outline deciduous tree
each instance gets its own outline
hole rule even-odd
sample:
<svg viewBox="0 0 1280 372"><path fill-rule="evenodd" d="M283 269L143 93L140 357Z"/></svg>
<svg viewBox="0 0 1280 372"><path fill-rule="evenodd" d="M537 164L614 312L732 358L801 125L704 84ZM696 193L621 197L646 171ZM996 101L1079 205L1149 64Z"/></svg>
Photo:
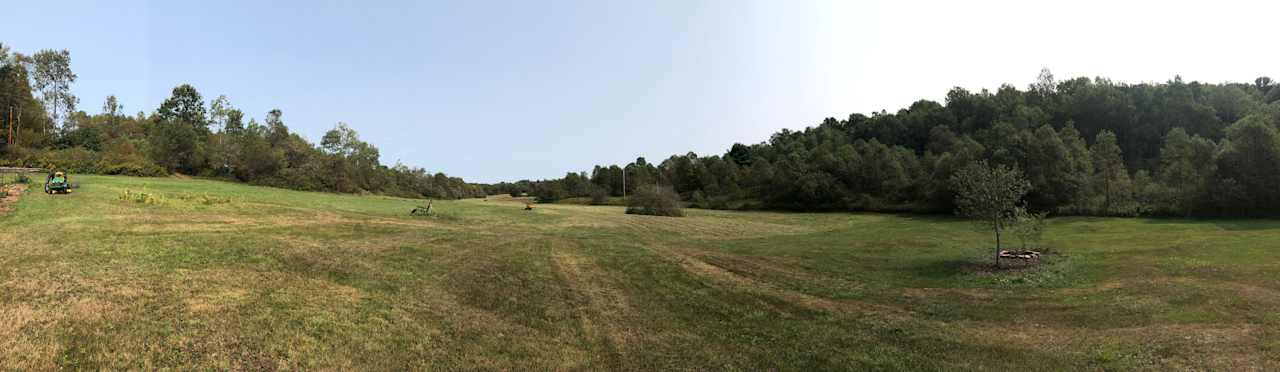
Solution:
<svg viewBox="0 0 1280 372"><path fill-rule="evenodd" d="M957 213L973 219L993 232L995 239L995 263L999 265L999 253L1001 249L1001 233L1016 217L1018 203L1031 188L1030 184L1023 176L1022 172L1016 168L1003 165L991 166L985 161L979 161L966 166L952 176L951 181L956 192Z"/></svg>

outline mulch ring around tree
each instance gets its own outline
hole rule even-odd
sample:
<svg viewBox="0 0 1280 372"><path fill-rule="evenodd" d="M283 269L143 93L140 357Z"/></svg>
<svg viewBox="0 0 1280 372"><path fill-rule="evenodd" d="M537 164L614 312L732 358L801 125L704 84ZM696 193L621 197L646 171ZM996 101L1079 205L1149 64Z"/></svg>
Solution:
<svg viewBox="0 0 1280 372"><path fill-rule="evenodd" d="M0 200L0 214L3 214L12 211L14 206L25 190L28 185L22 184L15 184L11 185L7 185L0 187L0 190L6 191L0 194L5 194Z"/></svg>

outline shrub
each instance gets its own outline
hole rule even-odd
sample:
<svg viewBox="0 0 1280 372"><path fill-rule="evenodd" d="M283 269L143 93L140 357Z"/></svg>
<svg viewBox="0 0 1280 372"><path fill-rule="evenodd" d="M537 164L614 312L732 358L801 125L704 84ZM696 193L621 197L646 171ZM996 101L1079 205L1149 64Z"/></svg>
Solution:
<svg viewBox="0 0 1280 372"><path fill-rule="evenodd" d="M1022 249L1036 248L1041 240L1046 224L1047 212L1030 212L1024 207L1018 207L1015 211L1013 224L1009 227L1012 233L1020 240Z"/></svg>
<svg viewBox="0 0 1280 372"><path fill-rule="evenodd" d="M548 182L537 187L534 191L534 195L539 203L553 203L565 197L565 191L559 182Z"/></svg>
<svg viewBox="0 0 1280 372"><path fill-rule="evenodd" d="M175 198L185 201L209 206L221 204L227 204L231 203L231 199L227 197L216 196L205 193L206 194L180 194Z"/></svg>
<svg viewBox="0 0 1280 372"><path fill-rule="evenodd" d="M141 204L150 204L152 205L163 204L164 200L158 195L145 192L137 192L125 189L118 197L119 199L124 201L128 201Z"/></svg>
<svg viewBox="0 0 1280 372"><path fill-rule="evenodd" d="M104 161L101 166L102 173L110 175L119 175L149 177L157 177L167 175L167 171L162 167L146 161L141 161L118 164L111 164Z"/></svg>
<svg viewBox="0 0 1280 372"><path fill-rule="evenodd" d="M597 187L592 190L590 194L590 205L604 205L608 203L608 193L602 188Z"/></svg>
<svg viewBox="0 0 1280 372"><path fill-rule="evenodd" d="M37 162L45 168L52 169L56 169L76 173L99 173L98 160L99 156L97 152L81 147L75 147L63 149L41 151L37 157Z"/></svg>
<svg viewBox="0 0 1280 372"><path fill-rule="evenodd" d="M679 196L670 188L660 188L656 190L652 190L647 188L638 188L633 196L628 200L626 214L635 214L661 216L682 217L684 214L679 202Z"/></svg>

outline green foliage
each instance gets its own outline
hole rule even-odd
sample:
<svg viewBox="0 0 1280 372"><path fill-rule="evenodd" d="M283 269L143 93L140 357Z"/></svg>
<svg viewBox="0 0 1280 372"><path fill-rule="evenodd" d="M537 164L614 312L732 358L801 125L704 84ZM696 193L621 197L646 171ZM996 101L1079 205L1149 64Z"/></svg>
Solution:
<svg viewBox="0 0 1280 372"><path fill-rule="evenodd" d="M70 51L64 49L60 50L45 49L38 52L31 57L31 81L36 91L40 92L43 105L49 110L49 116L55 124L65 126L65 119L67 115L74 111L79 99L70 93L71 87L78 77L71 69Z"/></svg>
<svg viewBox="0 0 1280 372"><path fill-rule="evenodd" d="M1093 166L1095 173L1093 177L1095 194L1101 196L1101 205L1096 209L1105 215L1132 215L1132 192L1133 188L1128 171L1125 166L1115 134L1108 130L1103 130L1098 136L1090 150L1093 156Z"/></svg>
<svg viewBox="0 0 1280 372"><path fill-rule="evenodd" d="M358 132L341 123L316 145L289 130L279 109L267 111L262 125L232 106L227 96L219 96L207 105L199 91L189 84L178 85L152 115L124 116L124 105L113 95L107 97L98 116L75 110L76 99L69 91L77 76L71 71L69 51L44 50L29 58L0 45L0 106L7 110L0 114L2 133L7 137L9 125L14 124L14 144L0 143L0 166L53 167L79 173L161 176L176 172L189 175L233 179L250 183L303 190L369 193L450 199L483 196L484 188L455 177L400 165L388 166L380 163L378 148L359 139ZM8 109L13 108L17 118L9 122Z"/></svg>
<svg viewBox="0 0 1280 372"><path fill-rule="evenodd" d="M1018 209L1017 203L1031 190L1031 186L1018 169L1002 165L990 166L985 160L970 164L952 176L951 181L956 194L957 214L973 219L985 228L993 230L995 238L995 249L997 256L1001 248L1001 233L1005 227L1016 222Z"/></svg>
<svg viewBox="0 0 1280 372"><path fill-rule="evenodd" d="M185 123L169 121L161 121L151 126L148 132L147 140L150 160L171 172L178 171L190 174L198 169L200 152L197 148L196 133L193 127Z"/></svg>
<svg viewBox="0 0 1280 372"><path fill-rule="evenodd" d="M1254 131L1278 125L1276 104L1266 104L1264 97L1280 91L1268 78L1251 84L1183 82L1179 77L1162 84L1121 84L1105 79L1081 78L1057 81L1046 70L1026 92L1005 84L995 92L953 89L944 104L922 100L896 112L851 115L844 119L829 118L802 131L782 130L760 144L735 144L723 155L676 154L659 164L598 165L591 172L590 182L616 196L623 194L622 169L627 173L626 193L655 182L670 186L693 206L704 208L764 208L800 210L947 211L955 209L951 175L977 159L1022 169L1034 189L1026 196L1027 208L1063 215L1280 215L1267 183L1271 169L1256 135L1242 148L1234 151L1229 128L1253 121ZM489 188L506 192L519 183L502 183ZM522 181L531 185L566 180ZM567 189L568 197L588 197Z"/></svg>
<svg viewBox="0 0 1280 372"><path fill-rule="evenodd" d="M1048 212L1031 212L1025 206L1021 207L1017 207L1014 214L1013 223L1010 227L1011 233L1017 237L1021 244L1021 249L1025 250L1033 248L1037 248L1043 235L1047 222Z"/></svg>
<svg viewBox="0 0 1280 372"><path fill-rule="evenodd" d="M683 217L684 213L682 208L679 203L679 198L672 188L658 188L654 189L644 188L639 188L630 198L627 202L626 214L633 214L675 217Z"/></svg>
<svg viewBox="0 0 1280 372"><path fill-rule="evenodd" d="M157 194L151 192L139 191L134 191L129 189L125 189L118 194L117 199L128 202L151 205L159 205L165 202L164 198Z"/></svg>
<svg viewBox="0 0 1280 372"><path fill-rule="evenodd" d="M590 205L603 205L607 204L609 200L609 195L605 189L596 187L592 189L590 196Z"/></svg>
<svg viewBox="0 0 1280 372"><path fill-rule="evenodd" d="M173 88L171 97L165 100L156 111L157 122L167 122L171 124L181 124L190 127L193 133L203 134L208 131L207 112L201 95L195 88L188 84L183 84Z"/></svg>

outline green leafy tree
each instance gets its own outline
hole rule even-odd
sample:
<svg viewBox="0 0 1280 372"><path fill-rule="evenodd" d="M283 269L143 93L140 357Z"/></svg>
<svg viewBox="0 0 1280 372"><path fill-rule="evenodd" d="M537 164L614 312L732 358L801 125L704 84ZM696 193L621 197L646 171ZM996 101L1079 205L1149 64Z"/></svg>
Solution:
<svg viewBox="0 0 1280 372"><path fill-rule="evenodd" d="M113 136L118 133L119 120L123 113L124 106L119 103L117 97L113 95L109 95L106 99L101 112L108 118L108 127L113 134Z"/></svg>
<svg viewBox="0 0 1280 372"><path fill-rule="evenodd" d="M1122 205L1131 198L1132 185L1115 134L1108 130L1103 130L1098 134L1094 144L1090 150L1092 155L1094 172L1093 179L1096 189L1103 199L1100 210L1104 214L1110 214L1118 211L1118 205Z"/></svg>
<svg viewBox="0 0 1280 372"><path fill-rule="evenodd" d="M179 123L193 128L193 133L203 135L209 133L207 117L208 114L201 95L195 88L188 84L182 84L173 89L170 97L163 102L157 110L156 117L159 122Z"/></svg>
<svg viewBox="0 0 1280 372"><path fill-rule="evenodd" d="M1048 212L1033 212L1024 207L1017 207L1014 214L1014 222L1011 226L1011 231L1020 241L1022 250L1027 250L1038 245L1043 235L1047 222Z"/></svg>
<svg viewBox="0 0 1280 372"><path fill-rule="evenodd" d="M1163 201L1170 210L1180 211L1183 216L1191 216L1197 203L1203 200L1212 176L1216 171L1215 156L1217 149L1214 143L1198 136L1191 136L1182 128L1174 128L1166 135L1161 152L1160 164L1157 178L1161 184L1171 189L1170 196Z"/></svg>
<svg viewBox="0 0 1280 372"><path fill-rule="evenodd" d="M993 232L995 239L995 262L999 266L999 253L1001 249L1001 235L1005 227L1016 221L1018 207L1018 203L1031 189L1031 185L1023 176L1022 172L1016 168L1002 165L992 166L985 161L979 161L965 167L952 176L951 181L956 192L957 214L973 219Z"/></svg>
<svg viewBox="0 0 1280 372"><path fill-rule="evenodd" d="M149 157L156 163L170 172L177 171L190 172L197 156L196 149L196 132L191 126L170 121L161 121L150 127L147 138Z"/></svg>
<svg viewBox="0 0 1280 372"><path fill-rule="evenodd" d="M1280 213L1280 135L1275 126L1276 116L1269 114L1256 114L1245 118L1228 128L1225 149L1220 157L1220 176L1226 180L1230 180L1240 188L1239 198L1228 202L1225 206L1232 214L1259 215L1272 215Z"/></svg>
<svg viewBox="0 0 1280 372"><path fill-rule="evenodd" d="M60 50L44 49L35 54L29 59L32 82L31 86L40 92L40 99L54 124L60 127L65 126L65 115L74 111L79 99L70 92L71 85L79 78L70 68L71 58L68 50Z"/></svg>

